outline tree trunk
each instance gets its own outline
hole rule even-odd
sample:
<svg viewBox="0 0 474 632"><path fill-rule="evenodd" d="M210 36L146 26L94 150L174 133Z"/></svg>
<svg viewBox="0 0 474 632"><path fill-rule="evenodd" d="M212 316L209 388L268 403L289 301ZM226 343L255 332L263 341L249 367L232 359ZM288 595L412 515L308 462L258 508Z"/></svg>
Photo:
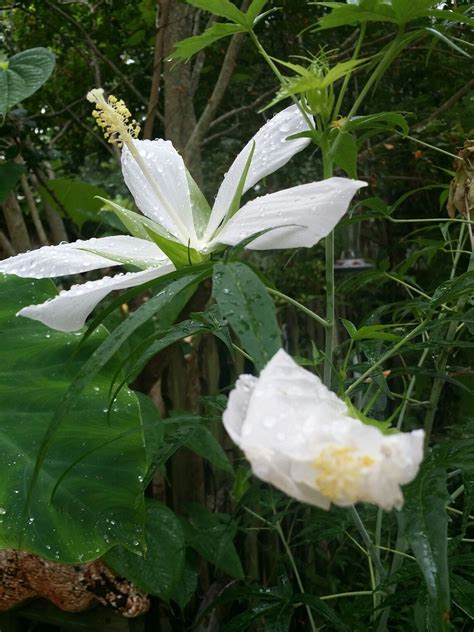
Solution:
<svg viewBox="0 0 474 632"><path fill-rule="evenodd" d="M191 7L175 0L161 0L162 8L164 2L169 2L168 13L168 19L164 34L164 97L165 137L173 142L174 146L182 153L196 125L196 121L191 84L191 64L167 60L173 49L176 42L192 35L195 10ZM187 164L189 170L196 181L200 183L202 179L200 147L197 147Z"/></svg>

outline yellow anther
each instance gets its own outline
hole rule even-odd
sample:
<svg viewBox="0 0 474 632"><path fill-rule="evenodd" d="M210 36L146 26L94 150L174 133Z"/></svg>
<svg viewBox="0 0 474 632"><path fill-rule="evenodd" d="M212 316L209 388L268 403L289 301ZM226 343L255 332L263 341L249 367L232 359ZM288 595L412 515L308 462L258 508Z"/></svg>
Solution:
<svg viewBox="0 0 474 632"><path fill-rule="evenodd" d="M360 499L360 485L363 469L371 466L375 463L374 459L367 455L359 455L355 449L348 447L332 446L324 449L314 461L312 465L318 472L315 482L316 487L326 497L334 501L342 500L348 502L355 502Z"/></svg>
<svg viewBox="0 0 474 632"><path fill-rule="evenodd" d="M96 104L96 108L92 114L96 120L97 125L104 131L104 137L112 144L116 144L120 146L125 142L137 137L140 131L140 128L136 120L132 119L131 113L123 101L118 99L114 95L110 95L106 101L103 89L98 88L90 91L87 95L87 99L91 102Z"/></svg>

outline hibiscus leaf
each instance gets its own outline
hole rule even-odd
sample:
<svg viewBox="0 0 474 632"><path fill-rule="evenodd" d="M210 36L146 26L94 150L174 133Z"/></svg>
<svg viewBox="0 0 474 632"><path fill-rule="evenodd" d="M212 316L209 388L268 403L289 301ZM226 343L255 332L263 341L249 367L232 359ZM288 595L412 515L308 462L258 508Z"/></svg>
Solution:
<svg viewBox="0 0 474 632"><path fill-rule="evenodd" d="M195 54L222 38L241 32L245 32L246 28L237 24L225 23L215 23L201 35L190 37L181 41L175 45L175 49L169 59L187 61Z"/></svg>
<svg viewBox="0 0 474 632"><path fill-rule="evenodd" d="M129 233L131 235L138 238L149 240L151 239L146 227L161 235L166 238L170 238L171 236L163 227L146 217L129 209L125 208L114 202L100 196L95 197L108 205L118 218Z"/></svg>
<svg viewBox="0 0 474 632"><path fill-rule="evenodd" d="M175 589L183 573L184 567L185 550L184 533L180 522L172 510L156 500L147 499L145 527L146 557L140 556L132 552L123 546L115 547L109 551L104 560L115 572L135 583L142 591L147 592L164 600L168 600Z"/></svg>
<svg viewBox="0 0 474 632"><path fill-rule="evenodd" d="M189 521L182 520L182 525L185 533L186 543L193 548L207 560L229 575L238 579L244 579L244 572L233 541L237 533L237 525L229 515L215 512L211 513L206 508L194 503L187 503L186 508L189 517Z"/></svg>
<svg viewBox="0 0 474 632"><path fill-rule="evenodd" d="M448 520L446 505L450 497L447 488L447 476L445 467L440 466L437 459L432 456L426 459L422 465L416 479L404 488L405 504L400 515L400 522L409 543L415 555L417 562L424 577L429 597L429 609L434 625L433 632L440 632L450 629L447 620L450 607L450 596L447 541L447 530Z"/></svg>
<svg viewBox="0 0 474 632"><path fill-rule="evenodd" d="M357 157L358 153L357 146L353 137L351 134L334 129L332 129L330 133L331 147L331 156L335 164L346 172L349 177L355 179L357 178Z"/></svg>
<svg viewBox="0 0 474 632"><path fill-rule="evenodd" d="M277 322L274 305L265 286L256 274L246 264L239 262L217 263L214 268L213 285L213 295L220 309L223 316L238 337L243 348L251 357L257 370L261 370L281 346L281 333Z"/></svg>
<svg viewBox="0 0 474 632"><path fill-rule="evenodd" d="M228 0L186 0L187 4L224 18L246 27L246 21L245 14L240 11L237 7Z"/></svg>

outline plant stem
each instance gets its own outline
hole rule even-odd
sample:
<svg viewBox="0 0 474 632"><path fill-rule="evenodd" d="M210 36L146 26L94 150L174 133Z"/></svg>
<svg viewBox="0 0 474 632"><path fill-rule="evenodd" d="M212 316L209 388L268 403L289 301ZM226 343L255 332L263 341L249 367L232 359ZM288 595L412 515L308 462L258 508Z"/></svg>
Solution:
<svg viewBox="0 0 474 632"><path fill-rule="evenodd" d="M303 312L309 316L325 328L330 326L330 323L320 316L299 302L283 293L273 288L267 287L267 291L271 294L284 300L288 303L296 307Z"/></svg>
<svg viewBox="0 0 474 632"><path fill-rule="evenodd" d="M447 364L451 350L448 345L440 352L436 366L436 370L437 376L434 381L424 421L425 441L425 452L428 448L439 401L439 400L445 381L445 376ZM449 325L445 338L445 341L449 343L454 341L459 323L459 320L453 320ZM467 301L467 296L461 296L458 300L456 308L458 312L462 311ZM474 250L471 254L467 272L474 270Z"/></svg>
<svg viewBox="0 0 474 632"><path fill-rule="evenodd" d="M333 358L333 352L335 328L335 291L334 268L334 230L325 238L325 270L326 292L326 320L328 324L325 331L325 342L324 375L323 380L325 385L330 389L331 385ZM330 153L330 148L326 139L322 136L321 141L321 149L323 160L323 175L324 179L330 178L333 174L333 166Z"/></svg>
<svg viewBox="0 0 474 632"><path fill-rule="evenodd" d="M334 593L336 594L325 595L318 598L321 600L327 600L334 599L342 597L363 596L368 596L372 595L372 591L352 591L354 592Z"/></svg>
<svg viewBox="0 0 474 632"><path fill-rule="evenodd" d="M294 558L288 543L282 530L279 522L276 522L276 530L279 536L289 560L293 570L294 575L300 591L303 594L305 594L305 590ZM305 606L310 624L312 632L317 632L317 628L312 614L310 606L307 605Z"/></svg>
<svg viewBox="0 0 474 632"><path fill-rule="evenodd" d="M346 389L346 395L348 395L369 377L373 371L382 365L385 361L391 357L405 344L410 340L421 332L427 324L427 320L424 320L399 341L390 349L385 353L375 362L358 378Z"/></svg>
<svg viewBox="0 0 474 632"><path fill-rule="evenodd" d="M381 563L378 555L371 538L366 528L355 507L356 506L351 506L350 510L354 523L360 534L363 540L369 554L375 567L376 568L381 579L384 579L386 575L385 571Z"/></svg>
<svg viewBox="0 0 474 632"><path fill-rule="evenodd" d="M341 109L343 101L352 73L351 71L345 75L343 83L339 92L338 97L332 116L333 120L337 119ZM365 36L366 28L366 23L362 23L360 27L358 38L354 51L352 58L353 61L357 60Z"/></svg>

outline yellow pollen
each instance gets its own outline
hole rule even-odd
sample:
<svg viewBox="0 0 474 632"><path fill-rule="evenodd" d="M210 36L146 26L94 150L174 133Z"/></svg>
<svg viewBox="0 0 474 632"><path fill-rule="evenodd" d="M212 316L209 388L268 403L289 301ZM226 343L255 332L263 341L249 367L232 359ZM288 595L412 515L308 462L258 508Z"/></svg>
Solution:
<svg viewBox="0 0 474 632"><path fill-rule="evenodd" d="M368 468L374 464L375 460L367 455L359 455L354 448L335 446L330 446L322 451L312 464L317 471L315 482L316 487L324 496L333 501L343 500L347 502L356 502L360 496L359 487L363 468Z"/></svg>
<svg viewBox="0 0 474 632"><path fill-rule="evenodd" d="M120 146L125 142L137 137L140 131L140 127L137 122L132 116L124 101L118 99L114 95L110 95L106 101L103 89L93 89L87 95L87 99L96 105L96 109L92 112L97 124L103 131L104 137L112 144L116 144Z"/></svg>

